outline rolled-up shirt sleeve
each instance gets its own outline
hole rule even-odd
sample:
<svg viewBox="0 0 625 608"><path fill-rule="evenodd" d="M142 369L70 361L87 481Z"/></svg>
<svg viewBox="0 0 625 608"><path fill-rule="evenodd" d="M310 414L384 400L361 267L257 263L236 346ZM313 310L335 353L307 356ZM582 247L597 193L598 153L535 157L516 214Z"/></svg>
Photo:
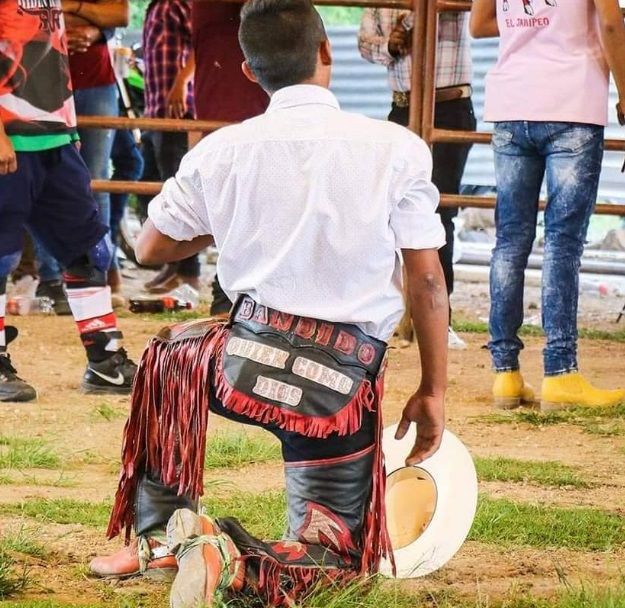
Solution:
<svg viewBox="0 0 625 608"><path fill-rule="evenodd" d="M411 133L399 150L396 165L396 184L390 218L390 225L395 235L397 249L438 249L446 244L445 232L440 217L436 212L440 198L438 190L431 180L432 168L432 159L430 151L422 140Z"/></svg>
<svg viewBox="0 0 625 608"><path fill-rule="evenodd" d="M171 178L164 183L161 193L152 200L148 207L148 215L157 230L163 234L177 241L189 241L199 236L212 234L212 230L208 216L207 203L203 192L202 181L199 169L201 165L200 157L192 151L185 156L175 177Z"/></svg>

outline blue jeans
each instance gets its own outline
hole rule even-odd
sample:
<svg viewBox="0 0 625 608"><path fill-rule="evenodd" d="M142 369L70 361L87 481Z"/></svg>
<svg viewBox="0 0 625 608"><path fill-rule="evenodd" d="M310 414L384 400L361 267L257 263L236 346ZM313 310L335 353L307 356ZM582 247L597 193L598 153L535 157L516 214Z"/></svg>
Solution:
<svg viewBox="0 0 625 608"><path fill-rule="evenodd" d="M595 204L603 154L603 127L576 123L514 121L496 123L493 138L498 195L496 211L496 244L491 262L490 281L491 302L489 347L496 371L519 370L519 353L524 345L517 335L523 320L524 273L535 236L539 194L546 173L548 202L544 215L545 238L542 283L542 323L546 336L546 345L543 352L545 376L556 375L577 370L577 315L580 262L590 217Z"/></svg>
<svg viewBox="0 0 625 608"><path fill-rule="evenodd" d="M121 181L138 181L143 174L144 162L142 154L135 142L132 132L128 130L116 130L111 156L114 171L111 179ZM117 245L119 237L119 228L129 198L129 194L110 194L110 219L111 239L115 249L113 257L117 258Z"/></svg>
<svg viewBox="0 0 625 608"><path fill-rule="evenodd" d="M111 154L113 142L114 130L106 129L79 129L81 143L80 154L88 168L92 179L108 179ZM109 85L75 90L74 95L77 115L83 115L118 116L117 85ZM41 280L61 280L61 271L58 263L35 238L35 246ZM94 193L94 197L98 205L100 221L110 227L110 197L108 193ZM117 268L116 255L110 267Z"/></svg>

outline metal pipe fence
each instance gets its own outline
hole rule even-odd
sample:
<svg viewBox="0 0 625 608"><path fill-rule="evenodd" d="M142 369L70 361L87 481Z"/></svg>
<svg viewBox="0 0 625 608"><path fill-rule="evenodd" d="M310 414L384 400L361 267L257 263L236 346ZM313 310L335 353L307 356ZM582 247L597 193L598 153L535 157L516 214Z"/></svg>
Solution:
<svg viewBox="0 0 625 608"><path fill-rule="evenodd" d="M471 0L316 0L315 4L343 7L358 7L412 9L415 13L415 24L413 32L411 93L410 98L409 128L418 134L430 145L437 143L462 143L489 144L491 140L491 133L440 129L434 127L436 48L438 31L438 15L443 12L470 11ZM175 119L161 119L89 116L79 116L78 123L79 128L133 129L209 133L229 124L224 122ZM136 182L92 180L92 189L97 192L126 193L154 195L159 192L162 184L155 182ZM441 195L441 207L456 207L495 208L495 197L459 195ZM597 204L595 214L625 216L625 205L611 204ZM609 151L625 151L625 139L607 139L604 148ZM224 0L231 3L242 4L244 0Z"/></svg>

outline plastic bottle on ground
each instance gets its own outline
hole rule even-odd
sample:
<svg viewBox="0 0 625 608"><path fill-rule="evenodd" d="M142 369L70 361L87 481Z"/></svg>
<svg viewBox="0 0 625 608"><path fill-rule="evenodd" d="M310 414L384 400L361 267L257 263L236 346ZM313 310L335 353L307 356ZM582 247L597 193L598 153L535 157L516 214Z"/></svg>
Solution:
<svg viewBox="0 0 625 608"><path fill-rule="evenodd" d="M54 314L54 304L53 300L47 297L38 297L16 296L11 298L7 301L6 308L7 314L22 316L37 314Z"/></svg>

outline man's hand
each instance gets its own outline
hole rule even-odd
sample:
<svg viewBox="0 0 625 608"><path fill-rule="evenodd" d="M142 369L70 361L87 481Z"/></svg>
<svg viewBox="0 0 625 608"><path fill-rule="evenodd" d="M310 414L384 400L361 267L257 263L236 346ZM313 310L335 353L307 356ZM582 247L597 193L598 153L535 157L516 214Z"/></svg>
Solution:
<svg viewBox="0 0 625 608"><path fill-rule="evenodd" d="M4 132L0 127L0 175L4 175L16 172L17 170L17 157L12 143L9 137Z"/></svg>
<svg viewBox="0 0 625 608"><path fill-rule="evenodd" d="M175 80L173 85L166 98L167 115L171 118L183 118L187 112L187 106L188 84L187 80L179 75Z"/></svg>
<svg viewBox="0 0 625 608"><path fill-rule="evenodd" d="M406 460L406 465L410 466L418 464L436 452L440 446L445 425L444 410L444 395L434 395L428 394L420 388L417 392L411 396L403 411L401 420L398 426L395 439L400 440L405 436L409 429L411 423L417 423L417 436L415 444Z"/></svg>
<svg viewBox="0 0 625 608"><path fill-rule="evenodd" d="M96 42L102 38L102 34L99 28L91 25L79 25L67 29L68 48L70 53L84 53Z"/></svg>
<svg viewBox="0 0 625 608"><path fill-rule="evenodd" d="M402 57L407 55L411 52L412 44L412 30L406 30L403 24L403 15L397 21L389 37L388 50L391 55L395 57Z"/></svg>

